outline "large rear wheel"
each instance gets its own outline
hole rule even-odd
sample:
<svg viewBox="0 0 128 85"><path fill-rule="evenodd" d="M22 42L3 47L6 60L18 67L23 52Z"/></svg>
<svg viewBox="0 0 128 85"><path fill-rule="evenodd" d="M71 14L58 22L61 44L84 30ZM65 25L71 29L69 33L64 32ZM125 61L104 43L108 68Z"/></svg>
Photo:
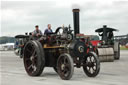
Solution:
<svg viewBox="0 0 128 85"><path fill-rule="evenodd" d="M24 49L24 55L23 59L24 61L24 65L25 69L28 74L28 75L33 76L39 76L42 72L44 68L45 64L45 60L44 51L42 45L41 46L40 42L33 40L35 41L29 41L26 45Z"/></svg>
<svg viewBox="0 0 128 85"><path fill-rule="evenodd" d="M89 52L88 55L84 60L83 65L83 69L86 75L90 77L94 77L99 73L100 69L100 63L99 59L95 53L93 52Z"/></svg>
<svg viewBox="0 0 128 85"><path fill-rule="evenodd" d="M57 70L59 71L57 71L60 77L64 80L69 80L72 76L74 71L74 67L73 60L69 54L65 53L65 54L60 55L57 62Z"/></svg>

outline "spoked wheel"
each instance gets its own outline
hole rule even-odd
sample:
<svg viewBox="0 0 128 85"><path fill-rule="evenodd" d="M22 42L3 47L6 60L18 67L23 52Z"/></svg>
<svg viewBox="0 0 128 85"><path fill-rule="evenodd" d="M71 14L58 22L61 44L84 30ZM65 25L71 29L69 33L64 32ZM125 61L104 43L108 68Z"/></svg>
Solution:
<svg viewBox="0 0 128 85"><path fill-rule="evenodd" d="M57 66L57 70L59 71L57 71L60 77L65 80L68 80L72 77L74 70L73 60L70 55L65 53L65 54L60 55L60 57L58 59Z"/></svg>
<svg viewBox="0 0 128 85"><path fill-rule="evenodd" d="M42 72L44 68L45 62L44 50L43 49L41 44L39 43L41 42L35 41L29 41L26 45L24 49L24 55L23 59L24 61L24 65L25 69L28 74L28 75L33 76L39 76Z"/></svg>
<svg viewBox="0 0 128 85"><path fill-rule="evenodd" d="M99 73L100 69L100 63L99 59L95 53L93 52L89 52L87 58L84 60L83 65L83 69L86 74L88 75L86 76L93 77L94 77Z"/></svg>

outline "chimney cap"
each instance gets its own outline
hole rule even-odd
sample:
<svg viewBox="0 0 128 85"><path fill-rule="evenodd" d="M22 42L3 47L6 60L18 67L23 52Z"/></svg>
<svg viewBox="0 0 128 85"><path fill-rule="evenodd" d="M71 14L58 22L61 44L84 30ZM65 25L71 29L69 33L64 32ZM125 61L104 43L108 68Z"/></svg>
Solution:
<svg viewBox="0 0 128 85"><path fill-rule="evenodd" d="M107 25L103 25L103 28L107 28Z"/></svg>
<svg viewBox="0 0 128 85"><path fill-rule="evenodd" d="M79 12L81 10L79 9L74 9L71 11L75 12Z"/></svg>

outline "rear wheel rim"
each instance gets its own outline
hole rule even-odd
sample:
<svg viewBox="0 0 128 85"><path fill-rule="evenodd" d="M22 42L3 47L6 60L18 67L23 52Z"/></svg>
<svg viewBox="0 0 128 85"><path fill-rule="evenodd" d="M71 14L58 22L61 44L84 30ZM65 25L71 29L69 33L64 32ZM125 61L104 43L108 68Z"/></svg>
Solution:
<svg viewBox="0 0 128 85"><path fill-rule="evenodd" d="M29 43L26 47L24 53L25 51L24 55L25 57L24 58L24 62L26 70L28 73L30 75L36 71L37 69L37 58L38 56L35 48L33 44L34 43Z"/></svg>

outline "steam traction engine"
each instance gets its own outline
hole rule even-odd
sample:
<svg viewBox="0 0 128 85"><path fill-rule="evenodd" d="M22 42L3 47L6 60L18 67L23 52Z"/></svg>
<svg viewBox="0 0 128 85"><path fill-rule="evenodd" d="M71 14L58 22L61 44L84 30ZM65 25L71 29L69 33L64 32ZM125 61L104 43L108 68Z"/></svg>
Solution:
<svg viewBox="0 0 128 85"><path fill-rule="evenodd" d="M85 73L90 77L95 77L99 72L100 68L100 64L99 59L95 53L91 51L86 52L89 46L85 45L85 41L83 38L77 37L77 34L79 34L79 9L73 9L74 21L74 35L72 32L73 30L70 29L70 25L69 27L58 27L54 33L47 35L43 35L39 37L38 38L31 35L31 33L28 35L18 35L14 37L18 38L22 38L23 42L20 48L21 48L22 52L19 54L23 56L24 66L26 71L28 75L33 76L37 76L41 75L42 71L43 71L44 67L53 67L54 70L58 73L61 78L65 80L69 80L72 76L74 71L74 67L80 68L82 66ZM61 32L60 34L60 30L63 30L62 34Z"/></svg>
<svg viewBox="0 0 128 85"><path fill-rule="evenodd" d="M118 30L113 28L107 27L107 25L102 26L104 27L95 30L95 32L98 32L99 34L100 37L101 35L101 40L92 40L91 43L94 44L95 42L96 49L95 47L95 51L99 57L100 61L106 62L110 61L109 62L114 61L114 59L119 60L120 58L120 49L119 42L115 41L114 40L114 36L113 32L115 31L119 31Z"/></svg>
<svg viewBox="0 0 128 85"><path fill-rule="evenodd" d="M112 32L117 31L119 30L112 28L106 26L108 25L104 25L103 28L96 29L96 30L94 31L99 33L99 36L101 36L101 40L98 42L97 47L97 52L96 50L97 55L99 55L100 62L101 61L114 61L114 59L119 60L120 58L120 49L119 42L114 41L114 33Z"/></svg>

